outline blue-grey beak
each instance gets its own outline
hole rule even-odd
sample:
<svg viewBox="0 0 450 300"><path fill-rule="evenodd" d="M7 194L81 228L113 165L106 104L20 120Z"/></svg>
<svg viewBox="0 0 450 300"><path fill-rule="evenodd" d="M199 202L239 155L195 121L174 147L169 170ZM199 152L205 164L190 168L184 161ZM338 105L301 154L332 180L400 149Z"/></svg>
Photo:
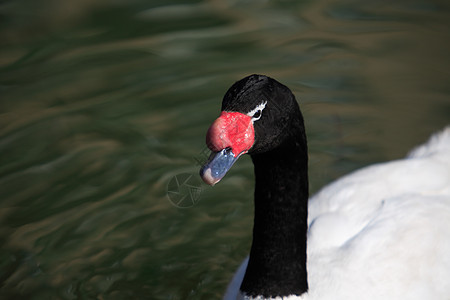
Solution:
<svg viewBox="0 0 450 300"><path fill-rule="evenodd" d="M208 160L200 170L200 175L205 183L210 185L214 185L221 180L239 157L241 155L234 155L230 147L217 152L212 152Z"/></svg>

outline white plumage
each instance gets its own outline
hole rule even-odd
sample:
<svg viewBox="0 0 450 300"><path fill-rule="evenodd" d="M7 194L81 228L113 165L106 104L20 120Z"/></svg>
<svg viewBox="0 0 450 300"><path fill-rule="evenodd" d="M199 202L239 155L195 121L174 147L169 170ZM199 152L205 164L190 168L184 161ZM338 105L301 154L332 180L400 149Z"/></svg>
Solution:
<svg viewBox="0 0 450 300"><path fill-rule="evenodd" d="M368 299L424 299L450 300L450 126L446 129L430 138L428 142L412 151L405 159L370 166L350 174L326 186L309 200L307 268L308 272L309 292L299 297L295 296L283 299L357 300ZM248 257L243 263L230 284L224 299L245 299L237 294L246 268Z"/></svg>

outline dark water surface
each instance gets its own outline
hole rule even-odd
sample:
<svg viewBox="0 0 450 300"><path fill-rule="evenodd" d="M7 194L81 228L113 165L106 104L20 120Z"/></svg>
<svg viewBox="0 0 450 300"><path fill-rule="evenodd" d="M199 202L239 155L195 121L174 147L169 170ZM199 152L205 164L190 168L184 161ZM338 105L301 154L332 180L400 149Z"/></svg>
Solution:
<svg viewBox="0 0 450 300"><path fill-rule="evenodd" d="M252 73L268 74L287 85L294 91L305 115L310 148L310 174L312 192L341 175L368 164L402 157L414 146L450 122L450 12L448 1L369 1L355 0L283 1L221 0L201 1L85 0L79 1L1 1L0 9L0 299L218 299L250 246L252 223L253 170L249 157L242 158L217 187L198 186L198 164L205 156L204 134L209 125L218 115L223 94L234 81ZM185 186L176 194L174 180L187 181L193 187Z"/></svg>

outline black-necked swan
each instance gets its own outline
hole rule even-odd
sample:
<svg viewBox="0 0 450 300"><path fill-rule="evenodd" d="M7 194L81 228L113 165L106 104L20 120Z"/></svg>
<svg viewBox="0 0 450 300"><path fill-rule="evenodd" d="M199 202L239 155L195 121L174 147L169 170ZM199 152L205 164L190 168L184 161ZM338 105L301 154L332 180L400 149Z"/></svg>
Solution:
<svg viewBox="0 0 450 300"><path fill-rule="evenodd" d="M450 299L450 127L432 137L427 143L417 148L405 159L370 166L346 176L325 187L308 201L308 163L307 144L303 118L294 95L287 87L273 79L262 75L251 75L235 83L224 96L221 115L207 131L207 145L213 152L199 173L207 184L213 185L221 179L240 155L247 153L251 156L255 170L254 218L253 239L249 257L242 264L228 288L224 299L318 299L322 300L361 299Z"/></svg>

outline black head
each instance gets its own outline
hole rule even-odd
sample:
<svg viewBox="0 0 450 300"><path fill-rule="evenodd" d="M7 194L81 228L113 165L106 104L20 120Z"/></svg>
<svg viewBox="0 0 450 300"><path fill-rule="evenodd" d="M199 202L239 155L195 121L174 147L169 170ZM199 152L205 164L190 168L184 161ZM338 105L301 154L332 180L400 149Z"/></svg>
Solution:
<svg viewBox="0 0 450 300"><path fill-rule="evenodd" d="M239 157L243 154L248 153L255 159L255 155L270 153L276 155L273 150L277 149L277 153L285 148L292 149L296 144L306 149L306 141L302 116L294 96L288 88L275 80L264 75L251 75L232 85L225 95L222 104L222 113L210 127L207 134L206 143L213 152L208 161L201 169L200 174L205 182L212 185L220 181Z"/></svg>
<svg viewBox="0 0 450 300"><path fill-rule="evenodd" d="M269 151L279 146L285 139L289 138L294 131L303 130L303 119L295 97L288 87L267 76L254 74L244 78L232 85L225 95L222 104L222 111L243 113L252 117L255 134L255 141L253 146L248 152L250 155L262 153Z"/></svg>

